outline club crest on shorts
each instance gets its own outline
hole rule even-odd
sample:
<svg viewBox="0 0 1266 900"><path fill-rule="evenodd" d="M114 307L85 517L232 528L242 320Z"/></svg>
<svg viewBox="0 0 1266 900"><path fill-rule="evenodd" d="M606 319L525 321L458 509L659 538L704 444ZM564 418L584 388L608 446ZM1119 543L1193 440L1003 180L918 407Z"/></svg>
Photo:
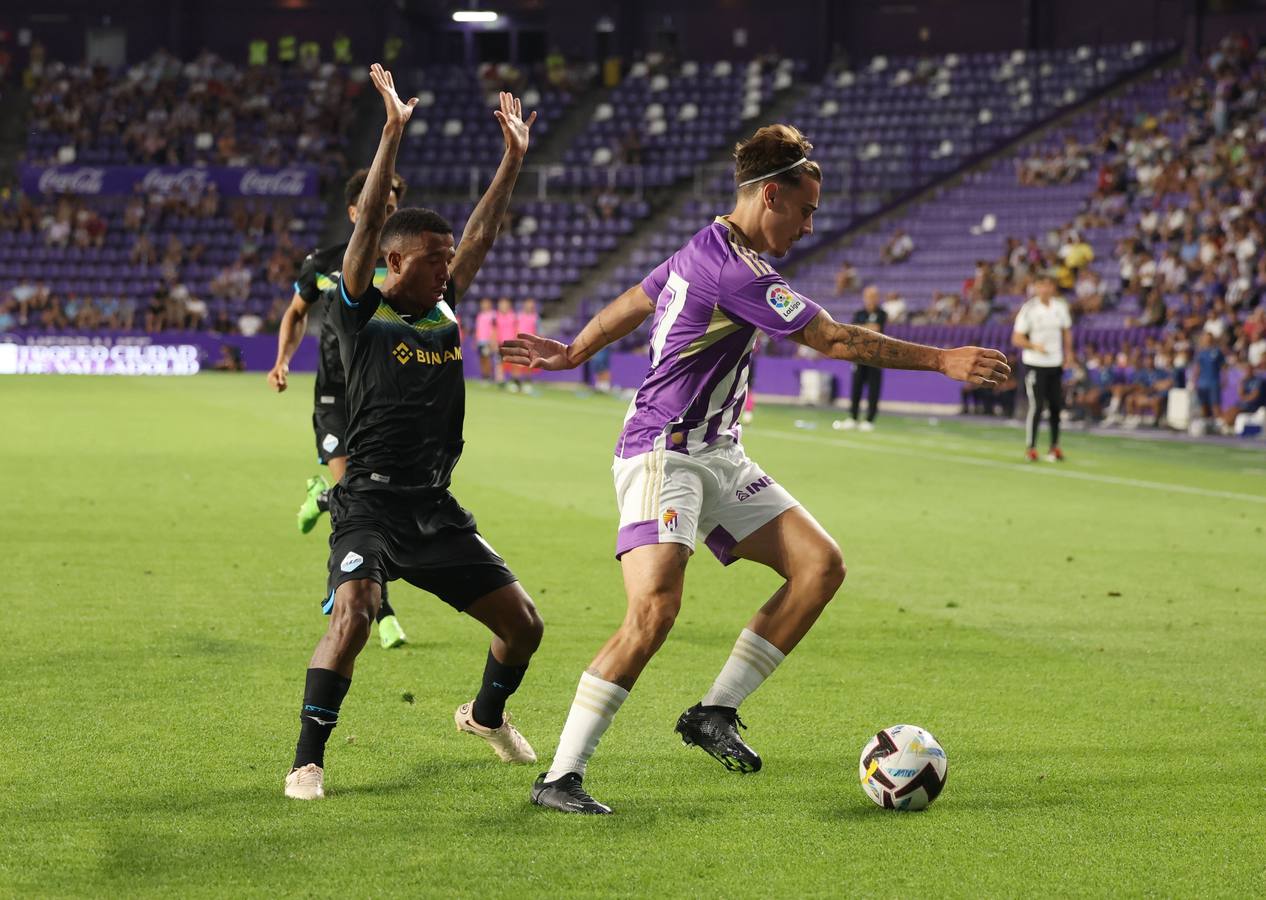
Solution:
<svg viewBox="0 0 1266 900"><path fill-rule="evenodd" d="M359 554L355 552L348 552L341 562L340 567L341 571L345 573L350 573L359 567L363 562L363 557Z"/></svg>
<svg viewBox="0 0 1266 900"><path fill-rule="evenodd" d="M778 283L770 286L766 293L766 299L771 308L786 322L791 322L800 312L805 307L803 302L785 283Z"/></svg>
<svg viewBox="0 0 1266 900"><path fill-rule="evenodd" d="M322 442L323 449L328 453L332 453L339 444L339 437L333 434L326 434Z"/></svg>
<svg viewBox="0 0 1266 900"><path fill-rule="evenodd" d="M675 508L669 507L664 511L662 518L665 529L670 532L675 531L677 523L678 515Z"/></svg>

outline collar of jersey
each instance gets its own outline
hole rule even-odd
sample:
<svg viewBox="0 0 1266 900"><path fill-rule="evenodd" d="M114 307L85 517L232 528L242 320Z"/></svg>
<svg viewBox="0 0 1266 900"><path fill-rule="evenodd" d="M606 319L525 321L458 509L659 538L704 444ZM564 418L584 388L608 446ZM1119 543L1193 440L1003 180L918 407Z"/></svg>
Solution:
<svg viewBox="0 0 1266 900"><path fill-rule="evenodd" d="M714 222L723 225L731 235L747 249L753 249L751 244L746 235L736 226L731 222L727 216L722 215L715 217Z"/></svg>
<svg viewBox="0 0 1266 900"><path fill-rule="evenodd" d="M419 330L429 330L456 324L456 320L447 310L446 301L441 300L425 315L416 317L411 321L406 320L399 312L394 309L384 297L374 316Z"/></svg>

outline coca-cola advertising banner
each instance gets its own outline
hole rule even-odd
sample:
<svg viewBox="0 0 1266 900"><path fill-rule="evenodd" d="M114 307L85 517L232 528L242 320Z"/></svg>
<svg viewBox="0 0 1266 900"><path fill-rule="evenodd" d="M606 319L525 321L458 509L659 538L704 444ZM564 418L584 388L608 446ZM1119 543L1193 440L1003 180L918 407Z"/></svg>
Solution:
<svg viewBox="0 0 1266 900"><path fill-rule="evenodd" d="M105 166L77 165L50 167L20 166L20 181L23 192L34 195L65 195L88 196L132 194L138 187L145 192L199 194L213 183L221 196L236 197L264 196L269 197L309 197L318 195L318 171L312 166L293 166L281 168L261 167Z"/></svg>

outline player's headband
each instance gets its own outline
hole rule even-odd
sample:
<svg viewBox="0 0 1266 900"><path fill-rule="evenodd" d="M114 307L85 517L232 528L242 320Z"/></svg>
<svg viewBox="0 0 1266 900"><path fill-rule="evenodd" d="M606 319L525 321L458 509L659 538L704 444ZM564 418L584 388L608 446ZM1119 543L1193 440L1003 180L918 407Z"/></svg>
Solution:
<svg viewBox="0 0 1266 900"><path fill-rule="evenodd" d="M744 187L787 172L810 161L806 157L802 157L798 161L763 175L741 182L738 187Z"/></svg>

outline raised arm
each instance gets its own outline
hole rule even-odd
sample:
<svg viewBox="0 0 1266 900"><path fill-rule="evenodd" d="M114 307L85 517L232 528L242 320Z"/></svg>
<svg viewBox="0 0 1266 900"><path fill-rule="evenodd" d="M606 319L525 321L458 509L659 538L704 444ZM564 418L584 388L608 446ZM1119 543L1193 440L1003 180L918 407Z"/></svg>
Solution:
<svg viewBox="0 0 1266 900"><path fill-rule="evenodd" d="M821 311L806 327L792 335L792 339L829 357L881 368L936 371L955 380L979 384L1000 384L1010 372L1003 353L997 350L975 347L962 347L948 350L897 340L859 326L835 322L825 311Z"/></svg>
<svg viewBox="0 0 1266 900"><path fill-rule="evenodd" d="M526 121L522 118L521 100L503 91L500 95L500 109L494 112L502 130L506 145L503 158L491 183L470 216L465 228L450 271L450 275L457 298L461 297L469 287L495 240L509 204L529 142L529 129L537 117L534 110Z"/></svg>
<svg viewBox="0 0 1266 900"><path fill-rule="evenodd" d="M396 92L391 74L376 63L371 66L370 78L383 99L386 112L386 121L379 144L357 204L357 215L354 230L343 259L342 278L344 288L349 296L358 297L371 285L379 252L379 241L386 218L386 203L391 187L397 153L404 129L418 100L414 98L402 103Z"/></svg>
<svg viewBox="0 0 1266 900"><path fill-rule="evenodd" d="M602 349L636 330L655 310L655 301L649 297L640 284L628 290L598 312L569 345L535 335L519 334L518 339L504 342L500 349L503 360L511 364L549 370L558 370L575 368L591 358Z"/></svg>

